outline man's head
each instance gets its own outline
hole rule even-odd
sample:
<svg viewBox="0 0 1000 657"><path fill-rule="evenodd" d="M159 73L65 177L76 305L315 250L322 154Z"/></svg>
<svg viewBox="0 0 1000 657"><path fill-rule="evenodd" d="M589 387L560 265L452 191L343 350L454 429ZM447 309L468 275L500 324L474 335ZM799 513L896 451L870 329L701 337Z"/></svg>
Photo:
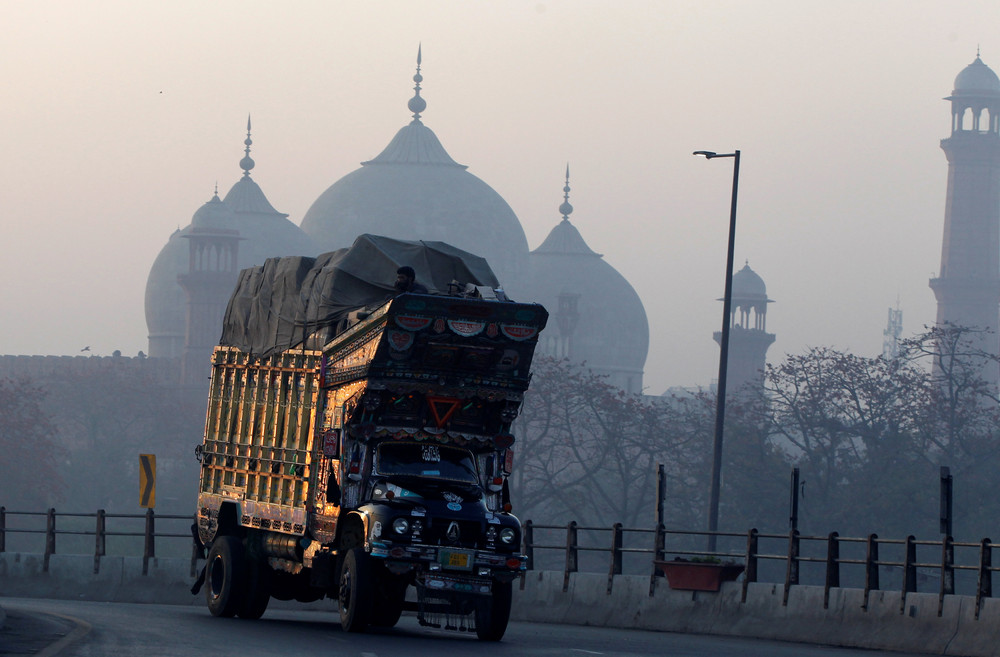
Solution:
<svg viewBox="0 0 1000 657"><path fill-rule="evenodd" d="M415 280L415 272L413 268L409 266L402 266L397 271L397 278L394 286L398 291L403 292L407 291Z"/></svg>

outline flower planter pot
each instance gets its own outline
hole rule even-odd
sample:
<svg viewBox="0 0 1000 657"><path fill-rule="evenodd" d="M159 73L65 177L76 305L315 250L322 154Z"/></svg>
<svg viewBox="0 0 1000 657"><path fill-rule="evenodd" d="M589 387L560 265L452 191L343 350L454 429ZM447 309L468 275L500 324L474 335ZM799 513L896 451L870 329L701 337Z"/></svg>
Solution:
<svg viewBox="0 0 1000 657"><path fill-rule="evenodd" d="M655 561L654 563L666 577L671 589L679 590L706 591L715 592L719 591L722 582L735 581L744 569L744 565L728 563L709 563L685 561Z"/></svg>

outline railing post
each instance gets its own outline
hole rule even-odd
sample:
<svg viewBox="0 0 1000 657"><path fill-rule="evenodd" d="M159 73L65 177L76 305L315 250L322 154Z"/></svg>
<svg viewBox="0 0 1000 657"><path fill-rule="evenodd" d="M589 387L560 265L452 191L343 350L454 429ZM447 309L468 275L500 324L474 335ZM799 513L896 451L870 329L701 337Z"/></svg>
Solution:
<svg viewBox="0 0 1000 657"><path fill-rule="evenodd" d="M614 523L612 530L611 559L607 588L607 593L610 595L612 591L614 576L622 574L622 562L623 528L622 523Z"/></svg>
<svg viewBox="0 0 1000 657"><path fill-rule="evenodd" d="M992 548L990 538L985 538L981 541L980 552L980 561L978 577L975 618L978 620L982 602L982 599L992 597L991 574Z"/></svg>
<svg viewBox="0 0 1000 657"><path fill-rule="evenodd" d="M745 603L747 598L749 583L757 581L758 573L758 550L759 532L755 527L748 531L745 564L744 579L742 587L741 603Z"/></svg>
<svg viewBox="0 0 1000 657"><path fill-rule="evenodd" d="M564 575L563 592L567 592L569 583L570 573L577 572L578 565L577 556L578 558L577 527L577 521L571 521L567 526L566 550Z"/></svg>
<svg viewBox="0 0 1000 657"><path fill-rule="evenodd" d="M148 563L150 558L155 558L155 541L154 543L155 531L154 527L155 521L154 512L152 508L148 508L145 517L146 519L144 536L145 540L144 548L142 574L144 576L148 574Z"/></svg>
<svg viewBox="0 0 1000 657"><path fill-rule="evenodd" d="M906 598L908 593L917 591L916 552L915 536L909 535L906 540L905 547L903 582L900 605L900 614L905 613Z"/></svg>
<svg viewBox="0 0 1000 657"><path fill-rule="evenodd" d="M877 534L870 534L867 541L865 568L865 582L864 599L862 607L866 612L868 608L869 593L873 590L879 590L880 587L878 565L879 567L878 538Z"/></svg>
<svg viewBox="0 0 1000 657"><path fill-rule="evenodd" d="M938 617L941 617L943 613L943 603L945 595L954 594L954 544L953 539L950 535L943 538L942 544L941 579L939 597Z"/></svg>
<svg viewBox="0 0 1000 657"><path fill-rule="evenodd" d="M787 606L790 587L799 583L799 565L798 561L799 553L799 533L796 529L789 532L788 553L786 563L786 573L783 597L783 606Z"/></svg>
<svg viewBox="0 0 1000 657"><path fill-rule="evenodd" d="M104 509L98 509L96 516L95 541L94 570L94 574L98 574L100 566L100 558L105 555L105 544L106 518Z"/></svg>
<svg viewBox="0 0 1000 657"><path fill-rule="evenodd" d="M47 512L46 533L46 540L45 551L43 561L43 572L48 572L49 568L50 556L56 552L56 514L54 508L49 508Z"/></svg>
<svg viewBox="0 0 1000 657"><path fill-rule="evenodd" d="M665 554L665 528L663 523L658 523L655 530L652 571L650 578L649 593L649 597L654 596L656 578L664 576L655 562L664 560Z"/></svg>
<svg viewBox="0 0 1000 657"><path fill-rule="evenodd" d="M826 577L824 595L824 609L829 609L829 598L830 588L840 588L840 566L839 537L838 532L831 532L828 536L828 540L826 566Z"/></svg>
<svg viewBox="0 0 1000 657"><path fill-rule="evenodd" d="M6 551L5 543L6 527L6 506L0 506L0 554Z"/></svg>
<svg viewBox="0 0 1000 657"><path fill-rule="evenodd" d="M534 561L533 554L534 543L533 536L533 522L529 519L523 524L522 545L522 552L525 556L527 561L526 566L527 571L534 570L533 565ZM526 578L522 572L520 584L520 589L524 590Z"/></svg>

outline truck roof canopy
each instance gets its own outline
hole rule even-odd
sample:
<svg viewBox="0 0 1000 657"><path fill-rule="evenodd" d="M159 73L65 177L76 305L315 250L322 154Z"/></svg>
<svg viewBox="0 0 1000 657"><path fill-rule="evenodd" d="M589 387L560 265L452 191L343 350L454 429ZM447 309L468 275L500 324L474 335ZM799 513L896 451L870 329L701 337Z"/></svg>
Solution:
<svg viewBox="0 0 1000 657"><path fill-rule="evenodd" d="M323 254L316 257L292 256L267 259L263 265L242 270L226 310L220 343L263 357L302 344L312 332L344 321L352 311L386 300L393 295L397 269L405 264L413 267L418 281L426 285L431 292L444 292L451 281L493 287L500 286L495 275L485 259L442 242L398 240L382 236L365 234L358 237L351 247Z"/></svg>

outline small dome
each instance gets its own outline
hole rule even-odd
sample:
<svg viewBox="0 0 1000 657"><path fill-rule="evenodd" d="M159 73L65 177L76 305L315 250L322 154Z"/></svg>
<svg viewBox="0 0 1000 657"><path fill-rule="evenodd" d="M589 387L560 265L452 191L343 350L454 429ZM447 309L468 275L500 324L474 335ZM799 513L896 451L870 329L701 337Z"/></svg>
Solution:
<svg viewBox="0 0 1000 657"><path fill-rule="evenodd" d="M977 55L976 60L962 70L955 79L954 88L954 93L972 93L979 92L1000 93L1000 79Z"/></svg>
<svg viewBox="0 0 1000 657"><path fill-rule="evenodd" d="M641 382L649 345L649 325L643 304L631 284L599 254L589 248L576 228L565 217L550 233L544 242L530 254L530 301L542 303L553 317L547 338L557 338L561 332L559 324L560 297L567 295L575 297L577 322L572 330L571 358L596 372L610 375L610 381L631 392L641 392Z"/></svg>
<svg viewBox="0 0 1000 657"><path fill-rule="evenodd" d="M765 284L761 277L749 267L747 262L742 269L733 275L732 288L732 297L735 299L756 299L767 300L766 288Z"/></svg>
<svg viewBox="0 0 1000 657"><path fill-rule="evenodd" d="M196 228L203 229L211 229L234 230L236 222L234 214L228 204L224 202L216 194L207 202L193 215L191 225Z"/></svg>

